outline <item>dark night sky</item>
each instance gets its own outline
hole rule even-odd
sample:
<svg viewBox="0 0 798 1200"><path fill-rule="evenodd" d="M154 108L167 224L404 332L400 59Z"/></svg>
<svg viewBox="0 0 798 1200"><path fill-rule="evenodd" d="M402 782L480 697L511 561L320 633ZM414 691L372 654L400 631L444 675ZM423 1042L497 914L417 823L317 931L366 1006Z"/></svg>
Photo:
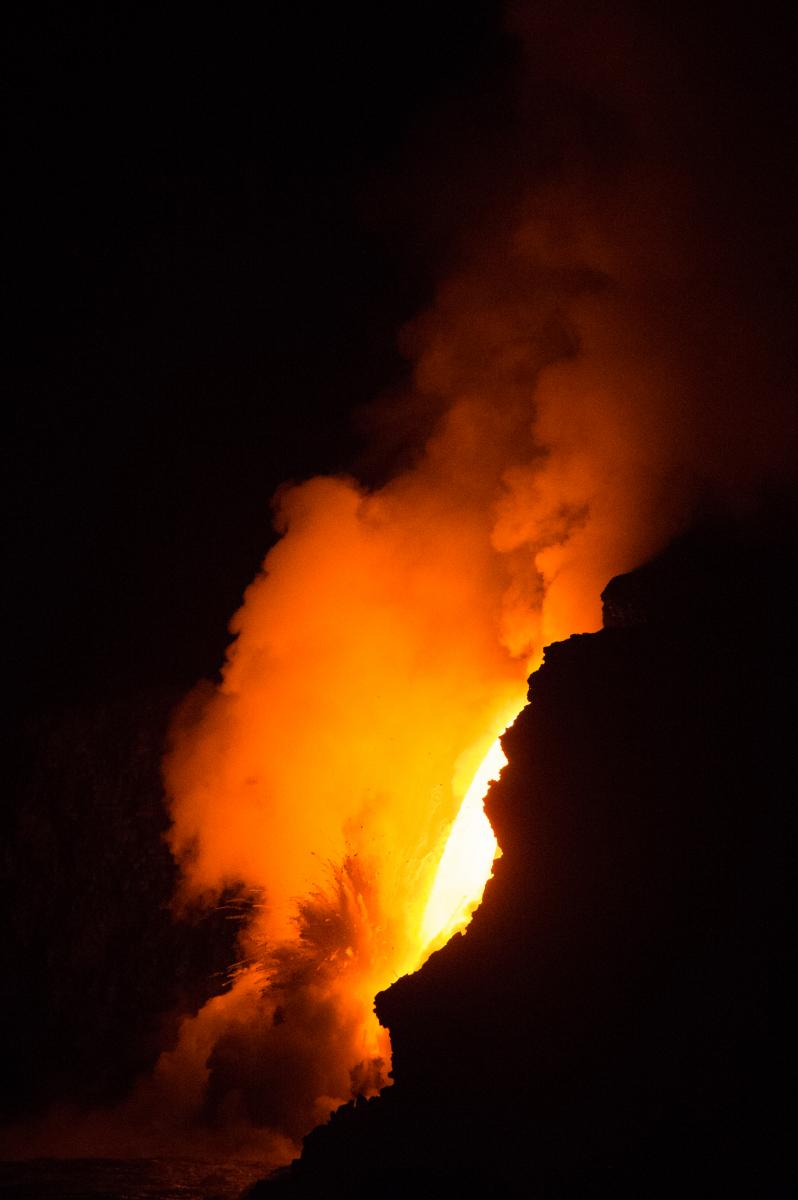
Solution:
<svg viewBox="0 0 798 1200"><path fill-rule="evenodd" d="M257 12L146 11L134 6L28 11L10 28L11 218L8 222L12 342L8 457L12 689L23 708L154 683L183 684L214 671L222 656L227 622L270 542L269 499L281 480L352 467L358 447L350 412L402 378L407 369L396 349L396 329L428 299L447 237L416 248L403 183L404 143L442 107L467 106L492 89L513 52L496 4L408 4L391 9L338 6L322 11L260 5Z"/></svg>
<svg viewBox="0 0 798 1200"><path fill-rule="evenodd" d="M503 29L503 6L492 1L413 3L398 5L277 6L151 11L136 6L27 9L10 22L7 78L10 142L6 166L13 215L6 221L12 355L5 478L8 489L11 690L22 708L150 684L185 686L217 669L226 640L226 624L269 545L269 499L282 480L359 467L360 446L351 413L408 376L395 342L398 328L429 301L463 227L490 198L490 166L475 187L470 148L511 145L513 70L519 48ZM652 4L650 13L682 60L674 94L687 82L696 98L697 143L718 156L703 169L730 177L718 190L737 193L727 239L734 244L738 220L756 248L756 205L773 214L792 177L788 149L793 93L787 5L769 3L756 18L710 6ZM717 136L702 126L720 121Z"/></svg>

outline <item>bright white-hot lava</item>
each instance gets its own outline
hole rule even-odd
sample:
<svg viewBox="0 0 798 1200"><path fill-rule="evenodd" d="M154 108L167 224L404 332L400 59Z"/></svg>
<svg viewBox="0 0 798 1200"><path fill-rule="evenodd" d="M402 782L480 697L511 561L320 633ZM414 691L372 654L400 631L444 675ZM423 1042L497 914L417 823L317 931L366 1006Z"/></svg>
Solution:
<svg viewBox="0 0 798 1200"><path fill-rule="evenodd" d="M492 865L501 852L484 808L484 800L491 782L496 781L507 760L498 737L491 745L473 779L451 829L421 922L420 941L426 953L447 941L453 934L466 928L473 912L481 901L486 884L492 873Z"/></svg>

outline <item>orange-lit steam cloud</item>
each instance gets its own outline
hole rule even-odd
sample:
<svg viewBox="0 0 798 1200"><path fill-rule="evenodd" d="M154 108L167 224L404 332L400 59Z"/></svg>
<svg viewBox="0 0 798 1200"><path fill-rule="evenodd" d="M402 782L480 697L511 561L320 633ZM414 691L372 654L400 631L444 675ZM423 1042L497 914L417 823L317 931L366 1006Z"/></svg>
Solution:
<svg viewBox="0 0 798 1200"><path fill-rule="evenodd" d="M520 87L518 147L537 159L535 115L544 94L557 152L527 174L513 170L500 203L465 239L460 265L438 289L434 303L401 336L414 361L412 394L400 403L430 432L393 477L371 490L346 477L316 478L281 491L274 504L279 537L231 623L234 636L219 686L196 693L177 720L164 771L173 820L170 843L183 871L183 896L212 903L229 886L241 886L257 900L241 946L245 965L232 990L184 1023L179 1047L162 1057L146 1094L229 1137L227 1147L283 1158L334 1105L386 1083L390 1048L371 1011L373 994L422 961L422 913L450 825L485 750L524 704L527 678L547 643L599 627L602 586L661 547L701 505L747 502L789 469L785 399L761 372L762 315L750 291L741 293L712 230L711 189L674 144L682 113L664 102L660 70L644 95L645 52L627 60L628 29L604 31L610 61L630 67L616 88L589 67L583 45L521 11L514 20L526 40L538 107ZM577 117L589 103L602 118L602 133L584 132ZM394 411L393 426L413 424Z"/></svg>
<svg viewBox="0 0 798 1200"><path fill-rule="evenodd" d="M389 1048L370 1011L373 993L422 961L419 921L448 828L485 749L524 703L527 676L546 643L599 625L599 592L611 576L645 559L682 525L697 502L741 492L774 466L772 440L754 436L759 422L720 370L707 392L703 360L718 349L690 339L707 327L705 306L725 307L686 257L678 236L683 183L644 163L595 180L576 167L528 192L439 292L434 306L404 337L416 350L414 402L441 413L410 467L371 492L349 478L317 478L279 494L275 516L281 536L233 620L234 639L220 685L177 731L166 772L174 819L172 846L182 865L187 894L212 896L238 880L260 897L244 946L251 966L213 1013L230 1016L209 1057L208 1092L215 1111L294 1139L349 1094L384 1084Z"/></svg>
<svg viewBox="0 0 798 1200"><path fill-rule="evenodd" d="M165 768L174 821L171 844L183 868L185 894L212 898L228 885L242 882L259 900L242 948L249 964L231 992L188 1023L169 1069L199 1069L187 1042L203 1029L204 1113L217 1122L260 1129L294 1142L333 1105L385 1082L389 1048L370 1011L373 994L424 957L419 923L449 826L484 751L524 703L526 679L546 643L599 626L599 594L610 577L644 560L684 524L697 505L750 497L764 478L778 477L790 460L779 435L786 409L776 391L752 403L758 359L756 313L740 327L741 298L732 294L707 227L702 179L674 166L656 84L644 93L645 53L623 83L603 97L623 148L610 156L572 132L564 103L564 149L552 166L504 197L425 313L402 336L415 361L412 394L403 404L433 430L402 471L370 491L351 478L317 478L281 492L274 507L280 535L230 627L235 636L219 688L186 711ZM534 57L562 44L562 32L533 25L525 31ZM577 39L569 49L589 87L600 87Z"/></svg>

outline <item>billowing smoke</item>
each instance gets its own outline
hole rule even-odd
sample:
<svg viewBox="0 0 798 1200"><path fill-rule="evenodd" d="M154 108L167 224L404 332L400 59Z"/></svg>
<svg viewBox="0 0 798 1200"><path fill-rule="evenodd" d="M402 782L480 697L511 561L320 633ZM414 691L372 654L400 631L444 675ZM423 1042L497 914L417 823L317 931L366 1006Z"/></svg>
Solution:
<svg viewBox="0 0 798 1200"><path fill-rule="evenodd" d="M316 478L278 494L274 519L281 535L230 626L234 636L219 688L195 701L178 724L165 772L175 820L170 842L183 868L185 894L210 900L237 881L259 898L242 950L247 964L231 994L188 1023L183 1034L214 1027L202 1044L203 1116L295 1140L335 1103L384 1083L389 1047L369 1012L374 992L419 963L418 918L450 820L486 747L523 704L526 678L546 643L598 627L600 590L611 576L646 559L700 510L751 506L788 472L787 408L767 260L746 261L728 246L740 215L715 164L702 158L728 131L726 122L696 132L694 119L720 120L713 106L696 115L684 95L691 68L628 21L551 22L524 8L512 20L526 48L527 75L519 82L506 185L463 237L459 266L441 283L432 306L401 334L414 368L410 393L380 407L373 426L403 433L404 468L370 490L353 478ZM182 1048L168 1058L175 1068L197 1070L197 1056ZM493 158L477 144L473 176Z"/></svg>
<svg viewBox="0 0 798 1200"><path fill-rule="evenodd" d="M786 479L794 456L788 432L788 330L780 324L778 207L758 227L750 214L751 178L735 198L729 162L745 173L756 169L751 154L730 155L733 121L668 38L613 12L569 14L567 23L524 6L510 20L525 51L500 164L494 149L453 127L463 193L476 197L459 230L459 255L430 305L400 336L414 369L408 393L377 405L371 427L396 445L402 468L371 488L350 477L318 477L281 491L273 503L279 539L232 621L233 639L219 687L198 689L176 720L164 772L174 822L170 842L183 870L183 897L211 902L233 884L255 899L235 986L184 1023L178 1048L164 1055L145 1089L190 1128L200 1123L227 1136L227 1147L281 1158L336 1104L386 1083L390 1049L370 1010L374 993L420 962L419 920L449 825L481 756L524 703L527 677L547 643L599 626L601 590L610 577L643 561L700 512L750 509Z"/></svg>

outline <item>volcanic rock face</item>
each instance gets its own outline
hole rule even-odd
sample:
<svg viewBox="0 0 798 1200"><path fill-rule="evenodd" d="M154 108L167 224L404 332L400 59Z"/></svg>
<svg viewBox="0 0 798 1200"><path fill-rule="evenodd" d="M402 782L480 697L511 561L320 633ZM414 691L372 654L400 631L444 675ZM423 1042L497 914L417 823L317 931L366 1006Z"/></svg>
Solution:
<svg viewBox="0 0 798 1200"><path fill-rule="evenodd" d="M794 781L791 720L780 698L793 678L787 628L787 569L782 556L761 550L756 558L694 538L653 567L614 582L605 594L612 627L552 646L531 682L531 703L503 739L510 764L488 798L488 812L504 852L469 931L377 998L377 1013L392 1034L395 1085L375 1100L348 1105L306 1139L302 1158L262 1194L353 1195L368 1184L379 1194L436 1194L463 1181L485 1195L591 1195L606 1185L616 1195L731 1194L787 1194L794 1058L788 985L793 947Z"/></svg>

